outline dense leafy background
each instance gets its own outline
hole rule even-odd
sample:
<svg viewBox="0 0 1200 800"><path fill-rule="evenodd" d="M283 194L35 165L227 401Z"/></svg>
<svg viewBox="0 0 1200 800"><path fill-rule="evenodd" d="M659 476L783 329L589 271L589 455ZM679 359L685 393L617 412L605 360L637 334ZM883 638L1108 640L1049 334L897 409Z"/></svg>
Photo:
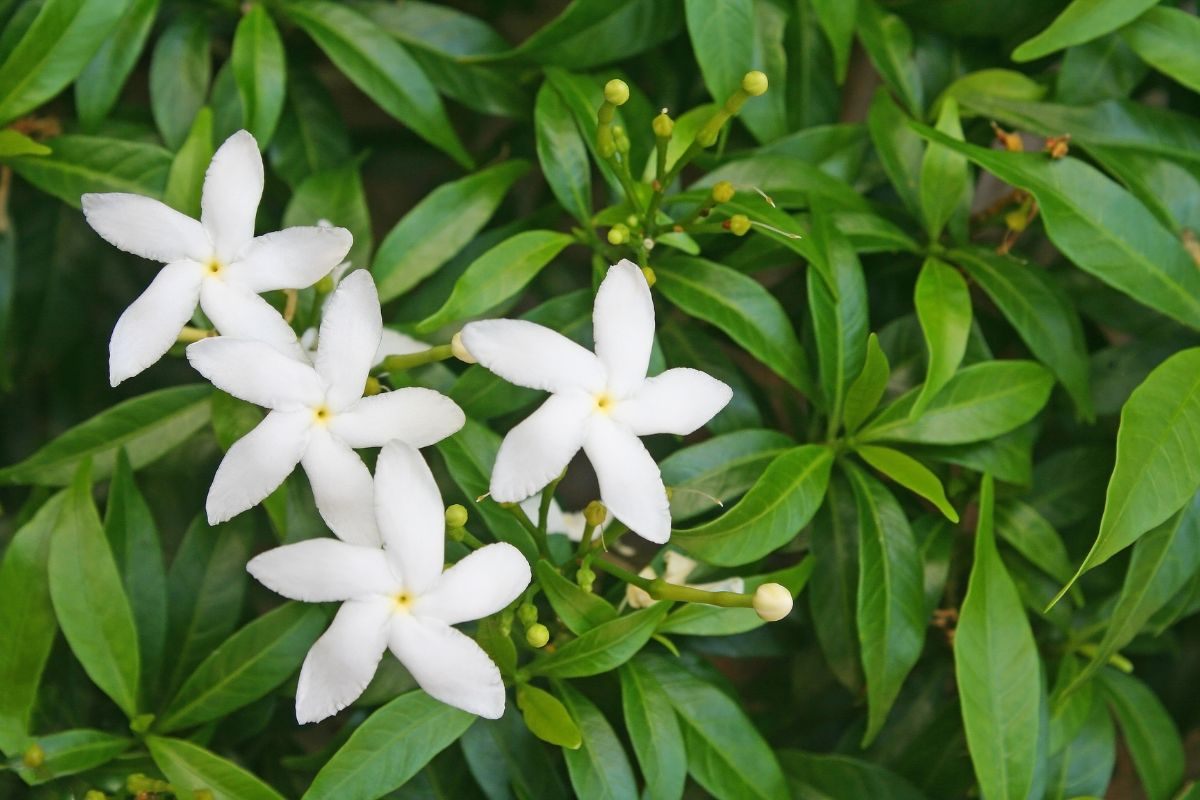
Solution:
<svg viewBox="0 0 1200 800"><path fill-rule="evenodd" d="M1197 760L1200 573L1200 291L1200 25L1191 3L1116 0L588 0L560 3L105 0L0 0L0 408L4 554L0 580L0 794L80 798L89 787L118 793L133 773L218 797L635 797L954 798L1193 797ZM479 721L426 697L390 658L354 708L316 727L297 728L291 710L296 668L327 620L325 609L284 604L247 579L243 565L259 549L324 533L304 480L294 476L260 508L214 530L195 517L220 454L257 420L257 411L203 386L177 357L110 391L105 375L108 331L157 269L100 243L77 209L83 191L138 191L193 214L213 146L243 126L263 145L269 174L258 230L328 219L354 232L353 265L373 270L390 325L441 344L470 317L522 315L587 341L592 286L618 256L640 257L654 269L659 322L655 366L700 366L735 387L734 401L699 436L651 442L673 494L674 544L703 562L704 577L768 575L802 595L789 619L766 627L750 611L694 606L617 612L623 585L602 575L592 595L543 559L536 571L556 649L536 654L492 619L473 632L519 687L500 722ZM604 240L631 212L615 164L596 158L595 115L605 80L625 77L633 96L620 110L634 179L656 175L651 117L665 106L676 120L669 165L751 68L765 70L771 85L666 190L663 221L686 219L720 179L738 194L680 234L663 227L649 255ZM468 411L468 427L429 454L449 502L482 495L500 435L538 399L472 366L431 365L399 378L445 390ZM472 532L536 552L528 531L495 504L469 502ZM558 496L571 509L595 497L586 467L573 467ZM764 224L737 238L719 224L736 212ZM312 291L301 293L299 330L315 316ZM616 559L640 569L650 550Z"/></svg>

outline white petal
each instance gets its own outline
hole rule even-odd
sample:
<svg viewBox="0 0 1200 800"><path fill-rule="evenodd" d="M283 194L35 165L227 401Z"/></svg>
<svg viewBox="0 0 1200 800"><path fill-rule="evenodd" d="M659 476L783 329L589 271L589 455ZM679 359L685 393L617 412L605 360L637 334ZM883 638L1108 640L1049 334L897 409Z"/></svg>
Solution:
<svg viewBox="0 0 1200 800"><path fill-rule="evenodd" d="M571 522L556 500L551 499L547 515L547 533L556 533L571 536ZM541 498L543 493L538 493L527 498L519 504L528 519L536 525L539 519ZM578 541L581 537L582 528L574 535L574 540ZM582 515L578 515L582 521Z"/></svg>
<svg viewBox="0 0 1200 800"><path fill-rule="evenodd" d="M428 446L456 433L465 424L465 415L456 403L438 392L420 387L409 387L365 398L335 416L330 429L352 447L378 447L391 440L398 439L417 448Z"/></svg>
<svg viewBox="0 0 1200 800"><path fill-rule="evenodd" d="M482 649L468 636L436 620L422 618L412 615L397 615L394 619L389 644L391 650L410 672L420 687L437 700L485 718L496 719L504 714L505 690L499 670Z"/></svg>
<svg viewBox="0 0 1200 800"><path fill-rule="evenodd" d="M578 542L582 540L583 533L586 526L586 519L581 510L572 512L561 512L561 523L548 523L548 532L560 532L564 534L572 541ZM600 530L606 527L611 517L606 517L606 521L600 526ZM550 518L554 519L553 506L552 507Z"/></svg>
<svg viewBox="0 0 1200 800"><path fill-rule="evenodd" d="M745 590L745 582L743 578L739 577L733 577L718 581L699 584L687 584L695 588L712 592L726 592L743 593Z"/></svg>
<svg viewBox="0 0 1200 800"><path fill-rule="evenodd" d="M626 525L630 530L655 543L665 543L670 536L671 521L668 500L658 467L639 439L625 428L605 417L597 415L593 420L583 446L599 480L601 499L611 514Z"/></svg>
<svg viewBox="0 0 1200 800"><path fill-rule="evenodd" d="M201 220L214 246L217 258L224 264L232 262L253 237L256 213L263 190L264 178L263 164L256 141L248 131L241 130L229 137L215 153L206 173L201 200Z"/></svg>
<svg viewBox="0 0 1200 800"><path fill-rule="evenodd" d="M353 237L345 228L315 227L294 227L260 236L252 240L243 250L237 260L228 265L229 279L255 293L281 289L301 289L312 285L331 272L344 257L352 245Z"/></svg>
<svg viewBox="0 0 1200 800"><path fill-rule="evenodd" d="M222 522L256 505L273 492L294 469L306 447L312 422L310 412L303 410L290 412L272 411L252 430L232 445L218 467L206 501L207 516L210 524Z"/></svg>
<svg viewBox="0 0 1200 800"><path fill-rule="evenodd" d="M380 539L375 517L373 481L369 470L356 453L322 427L315 427L301 462L309 478L319 513L330 528L341 540L356 544L379 546Z"/></svg>
<svg viewBox="0 0 1200 800"><path fill-rule="evenodd" d="M413 613L422 616L432 616L448 624L477 620L504 609L526 589L531 580L530 567L524 556L512 545L505 543L492 543L472 552L444 573L434 589L418 598L413 608Z"/></svg>
<svg viewBox="0 0 1200 800"><path fill-rule="evenodd" d="M623 398L636 389L646 375L652 347L655 327L654 308L648 284L642 271L633 263L625 259L611 267L598 290L594 303L593 322L596 353L607 369L609 391L619 398Z"/></svg>
<svg viewBox="0 0 1200 800"><path fill-rule="evenodd" d="M519 502L541 489L562 472L583 443L587 420L595 408L595 400L584 392L569 391L552 395L532 414L508 432L500 446L492 472L490 487L492 498L498 502Z"/></svg>
<svg viewBox="0 0 1200 800"><path fill-rule="evenodd" d="M729 386L701 371L689 368L674 368L644 381L629 398L618 403L613 412L613 418L627 426L637 436L661 433L684 435L692 433L713 418L731 399L732 391Z"/></svg>
<svg viewBox="0 0 1200 800"><path fill-rule="evenodd" d="M316 368L330 386L329 403L336 410L344 409L362 396L366 380L381 339L382 321L378 295L370 273L365 270L356 270L342 281L325 307L319 335Z"/></svg>
<svg viewBox="0 0 1200 800"><path fill-rule="evenodd" d="M279 312L265 300L253 292L227 282L217 277L209 277L202 281L200 297L201 308L222 336L261 341L293 359L306 360L295 333Z"/></svg>
<svg viewBox="0 0 1200 800"><path fill-rule="evenodd" d="M107 241L122 250L154 261L165 262L188 260L204 263L212 257L212 246L202 225L197 221L152 198L127 193L87 193L81 199L83 212L90 226Z"/></svg>
<svg viewBox="0 0 1200 800"><path fill-rule="evenodd" d="M376 464L375 485L375 510L382 540L393 567L402 575L405 591L421 595L436 583L443 570L445 526L445 511L437 485L427 464L416 449L401 442L392 442L383 447Z"/></svg>
<svg viewBox="0 0 1200 800"><path fill-rule="evenodd" d="M288 358L265 343L223 336L201 340L188 346L186 355L193 367L216 386L231 395L263 407L284 410L312 409L318 406L324 401L324 384L311 366Z"/></svg>
<svg viewBox="0 0 1200 800"><path fill-rule="evenodd" d="M194 313L200 292L202 269L198 263L191 261L171 263L162 268L147 288L122 314L115 325L109 345L110 362L109 369L111 386L115 386L124 380L139 373L159 360L176 341L181 330Z"/></svg>
<svg viewBox="0 0 1200 800"><path fill-rule="evenodd" d="M396 595L403 587L393 574L382 549L351 544L334 539L321 537L274 548L251 559L246 570L267 588L288 598L305 602L344 601L371 595Z"/></svg>
<svg viewBox="0 0 1200 800"><path fill-rule="evenodd" d="M382 337L374 359L374 365L378 365L388 356L416 353L429 349L430 345L399 332L385 327L382 332Z"/></svg>
<svg viewBox="0 0 1200 800"><path fill-rule="evenodd" d="M388 599L375 598L347 602L342 605L329 628L311 648L301 669L296 694L296 715L299 723L318 722L342 710L360 696L374 675L381 657L388 644L393 605Z"/></svg>
<svg viewBox="0 0 1200 800"><path fill-rule="evenodd" d="M664 555L664 570L663 577L668 583L683 584L698 565L697 561L675 550L668 550Z"/></svg>
<svg viewBox="0 0 1200 800"><path fill-rule="evenodd" d="M603 365L595 355L559 333L530 321L501 319L471 322L462 329L462 342L473 357L486 368L515 385L555 392L576 388L596 394L604 390L606 378Z"/></svg>

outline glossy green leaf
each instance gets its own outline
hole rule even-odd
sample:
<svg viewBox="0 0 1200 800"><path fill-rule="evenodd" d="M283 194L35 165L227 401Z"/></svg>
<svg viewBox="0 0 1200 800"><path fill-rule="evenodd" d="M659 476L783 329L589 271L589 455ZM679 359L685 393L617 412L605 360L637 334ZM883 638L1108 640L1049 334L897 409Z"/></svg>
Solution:
<svg viewBox="0 0 1200 800"><path fill-rule="evenodd" d="M1006 499L996 505L994 513L994 526L997 536L1009 544L1032 564L1056 580L1064 582L1070 578L1072 571L1066 548L1058 533L1036 509L1018 499Z"/></svg>
<svg viewBox="0 0 1200 800"><path fill-rule="evenodd" d="M956 676L962 703L962 715L975 772L982 792L986 797L1024 800L1031 791L1039 757L1038 736L1041 696L1041 673L1036 643L1016 589L996 549L993 518L994 492L991 476L986 474L982 482L974 562L956 630L954 651Z"/></svg>
<svg viewBox="0 0 1200 800"><path fill-rule="evenodd" d="M959 516L947 499L941 482L935 474L917 460L899 451L890 448L868 445L862 445L854 450L869 465L897 483L931 502L952 522L958 523Z"/></svg>
<svg viewBox="0 0 1200 800"><path fill-rule="evenodd" d="M212 72L210 33L207 20L198 14L185 14L174 19L159 37L153 51L150 64L150 88L151 110L157 127L166 145L172 150L177 150L187 136L196 115L207 100Z"/></svg>
<svg viewBox="0 0 1200 800"><path fill-rule="evenodd" d="M553 231L535 230L516 234L490 249L473 261L455 284L452 293L440 309L417 325L417 332L428 332L453 322L478 316L516 295L574 239L569 235Z"/></svg>
<svg viewBox="0 0 1200 800"><path fill-rule="evenodd" d="M552 800L566 799L570 796L560 776L560 770L550 757L550 751L530 733L516 709L510 705L500 720L478 719L462 736L461 745L472 775L481 786L491 787L493 792L488 798L507 798L513 795ZM511 795L507 790L510 784L512 788Z"/></svg>
<svg viewBox="0 0 1200 800"><path fill-rule="evenodd" d="M200 205L204 179L214 153L213 132L213 116L210 108L204 107L198 112L187 137L172 160L163 194L164 203L194 218L200 218Z"/></svg>
<svg viewBox="0 0 1200 800"><path fill-rule="evenodd" d="M1173 720L1153 692L1142 681L1107 668L1099 673L1099 683L1120 727L1143 787L1149 800L1167 800L1172 797L1184 777L1184 749Z"/></svg>
<svg viewBox="0 0 1200 800"><path fill-rule="evenodd" d="M818 755L795 750L782 750L777 754L793 796L802 800L821 798L823 800L856 800L860 798L888 798L892 800L921 800L925 796L901 776L869 761L861 760L843 755Z"/></svg>
<svg viewBox="0 0 1200 800"><path fill-rule="evenodd" d="M80 121L86 126L94 126L109 114L115 105L125 83L140 57L158 13L160 0L130 0L122 18L81 72L75 85L76 108Z"/></svg>
<svg viewBox="0 0 1200 800"><path fill-rule="evenodd" d="M669 609L669 603L659 603L650 607L618 618L595 627L573 640L559 647L553 652L538 658L524 668L529 674L553 678L587 677L614 669L629 660L646 644Z"/></svg>
<svg viewBox="0 0 1200 800"><path fill-rule="evenodd" d="M476 719L473 715L436 701L423 692L417 691L402 695L376 711L360 726L322 768L303 796L305 800L328 798L339 800L370 800L401 786L436 755L460 737Z"/></svg>
<svg viewBox="0 0 1200 800"><path fill-rule="evenodd" d="M854 37L857 9L857 0L813 0L812 5L818 21L829 41L833 51L836 77L839 84L845 82Z"/></svg>
<svg viewBox="0 0 1200 800"><path fill-rule="evenodd" d="M311 174L298 185L283 214L283 226L315 225L324 220L349 230L353 236L353 244L346 258L355 267L365 267L370 263L373 240L371 221L359 167L356 163L349 163L336 168Z"/></svg>
<svg viewBox="0 0 1200 800"><path fill-rule="evenodd" d="M44 763L32 768L18 761L15 770L28 785L38 785L66 776L77 774L105 764L131 747L134 742L131 738L91 729L75 729L36 738L36 743L44 752Z"/></svg>
<svg viewBox="0 0 1200 800"><path fill-rule="evenodd" d="M872 333L868 336L863 369L847 388L842 417L847 432L852 433L857 430L878 405L886 390L890 374L890 367L886 355L879 345L877 335Z"/></svg>
<svg viewBox="0 0 1200 800"><path fill-rule="evenodd" d="M298 187L309 175L330 170L342 165L351 159L351 143L340 114L325 86L308 71L293 63L288 65L287 86L284 108L268 153L272 168L293 188Z"/></svg>
<svg viewBox="0 0 1200 800"><path fill-rule="evenodd" d="M450 123L435 88L417 63L403 46L365 17L350 9L326 0L304 0L287 4L286 15L307 33L346 76L388 114L409 127L420 136L449 155L464 168L472 168L473 162Z"/></svg>
<svg viewBox="0 0 1200 800"><path fill-rule="evenodd" d="M831 475L824 500L813 523L811 545L814 567L808 601L818 642L825 660L836 679L857 695L862 689L863 679L856 621L859 560L859 520L852 490L844 476L836 472Z"/></svg>
<svg viewBox="0 0 1200 800"><path fill-rule="evenodd" d="M920 201L927 232L932 240L936 241L958 206L964 192L968 190L969 173L966 159L960 154L949 150L932 142L926 149L921 167L920 190ZM937 129L948 136L962 140L963 134L956 101L951 97L942 102L936 125Z"/></svg>
<svg viewBox="0 0 1200 800"><path fill-rule="evenodd" d="M881 164L893 187L909 212L917 217L921 212L920 192L920 176L925 149L919 136L908 127L905 113L885 89L880 88L876 93L869 110L867 120L871 139Z"/></svg>
<svg viewBox="0 0 1200 800"><path fill-rule="evenodd" d="M190 741L150 735L146 740L146 745L156 765L167 777L176 792L194 792L206 790L217 800L282 800L282 795L251 773L239 766Z"/></svg>
<svg viewBox="0 0 1200 800"><path fill-rule="evenodd" d="M749 429L720 435L703 442L679 449L661 461L659 465L664 483L672 488L670 498L672 519L677 522L714 510L715 502L726 503L744 494L754 483L773 459L795 445L791 437L776 431L761 429Z"/></svg>
<svg viewBox="0 0 1200 800"><path fill-rule="evenodd" d="M529 684L523 684L517 687L516 700L526 725L532 733L544 741L572 750L578 750L582 744L582 738L579 726L563 704L552 694Z"/></svg>
<svg viewBox="0 0 1200 800"><path fill-rule="evenodd" d="M135 620L91 495L90 463L85 461L76 471L51 544L48 565L50 593L59 624L73 652L92 681L110 697L131 719L138 710L140 660Z"/></svg>
<svg viewBox="0 0 1200 800"><path fill-rule="evenodd" d="M586 146L568 107L550 83L546 81L538 91L534 115L537 155L544 177L561 205L580 223L587 225L592 217L592 194L591 169Z"/></svg>
<svg viewBox="0 0 1200 800"><path fill-rule="evenodd" d="M16 156L31 155L47 155L53 152L50 148L34 140L22 133L12 128L0 130L0 159L8 159Z"/></svg>
<svg viewBox="0 0 1200 800"><path fill-rule="evenodd" d="M712 521L692 528L673 531L673 541L694 556L714 565L733 566L749 563L784 545L796 536L820 506L829 478L833 457L830 449L816 445L805 445L790 449L774 459L742 499L734 506Z"/></svg>
<svg viewBox="0 0 1200 800"><path fill-rule="evenodd" d="M1071 47L1065 51L1055 86L1055 98L1058 102L1081 105L1128 96L1134 87L1147 75L1149 68L1132 50L1117 31L1084 44Z"/></svg>
<svg viewBox="0 0 1200 800"><path fill-rule="evenodd" d="M511 160L488 168L468 177L439 186L403 217L383 240L372 268L382 303L399 296L433 273L467 244L488 221L514 182L529 169L529 163L521 160Z"/></svg>
<svg viewBox="0 0 1200 800"><path fill-rule="evenodd" d="M547 560L539 559L535 565L535 571L538 582L555 612L571 632L579 635L617 618L617 611L613 606L601 597L591 592L583 590L574 582L563 576Z"/></svg>
<svg viewBox="0 0 1200 800"><path fill-rule="evenodd" d="M1046 796L1052 800L1068 800L1083 796L1102 797L1108 788L1116 760L1116 739L1114 723L1099 692L1090 692L1085 696L1073 695L1072 700L1078 697L1083 701L1083 714L1074 737L1059 751L1053 752L1049 764ZM1052 715L1051 725L1056 721Z"/></svg>
<svg viewBox="0 0 1200 800"><path fill-rule="evenodd" d="M555 89L573 117L594 162L615 196L620 192L620 182L611 163L598 155L595 144L596 114L603 97L602 87L605 81L595 77L576 74L557 67L551 67L544 70L547 82ZM624 121L622 109L617 109L614 122L621 125Z"/></svg>
<svg viewBox="0 0 1200 800"><path fill-rule="evenodd" d="M754 7L752 0L731 0L714 4L703 0L686 0L685 5L687 28L705 86L715 102L722 103L741 86L742 78L748 70L761 66L753 63Z"/></svg>
<svg viewBox="0 0 1200 800"><path fill-rule="evenodd" d="M966 74L957 79L944 90L934 108L939 109L948 100L952 99L957 102L979 96L1000 97L1018 100L1036 101L1042 99L1047 92L1047 88L1023 73L1007 69L983 69ZM950 131L943 131L954 135Z"/></svg>
<svg viewBox="0 0 1200 800"><path fill-rule="evenodd" d="M578 722L582 738L582 748L563 751L571 782L577 797L587 800L629 798L637 796L637 787L628 758L612 727L597 707L584 695L569 684L559 683L556 688L566 706Z"/></svg>
<svg viewBox="0 0 1200 800"><path fill-rule="evenodd" d="M618 668L625 725L645 783L643 800L674 800L682 795L687 773L687 762L683 735L669 698L651 673L636 658Z"/></svg>
<svg viewBox="0 0 1200 800"><path fill-rule="evenodd" d="M856 617L860 650L868 697L868 718L863 740L864 747L877 737L907 676L921 652L926 621L924 614L924 593L920 555L903 510L884 486L856 467L848 466L847 473L856 506L859 537L859 569L856 602Z"/></svg>
<svg viewBox="0 0 1200 800"><path fill-rule="evenodd" d="M846 391L849 385L862 370L865 364L868 328L866 282L860 262L848 241L837 231L834 219L827 213L815 211L813 215L813 238L817 241L832 283L828 283L812 268L807 273L808 296L816 343L821 391L829 421L828 430L834 433L840 423Z"/></svg>
<svg viewBox="0 0 1200 800"><path fill-rule="evenodd" d="M882 9L875 0L858 0L857 31L859 39L873 64L887 85L903 102L908 112L920 118L923 108L922 86L913 56L913 43L912 32L901 18Z"/></svg>
<svg viewBox="0 0 1200 800"><path fill-rule="evenodd" d="M780 303L758 282L729 268L708 260L688 257L671 257L655 264L656 288L671 302L688 314L716 326L798 390L808 395L812 394L813 382L807 358Z"/></svg>
<svg viewBox="0 0 1200 800"><path fill-rule="evenodd" d="M42 191L54 196L75 208L79 208L81 195L88 192L125 192L157 197L161 196L171 161L171 153L155 145L117 139L69 134L46 141L52 152L48 154L20 156L4 159L16 173Z"/></svg>
<svg viewBox="0 0 1200 800"><path fill-rule="evenodd" d="M999 480L1021 486L1029 486L1033 481L1033 446L1038 426L1031 422L995 438L967 444L926 446L909 446L905 449L911 454L918 457L964 467L980 473L989 472Z"/></svg>
<svg viewBox="0 0 1200 800"><path fill-rule="evenodd" d="M112 474L120 451L123 447L135 469L152 462L189 438L209 421L211 386L195 384L160 390L125 401L70 429L18 464L0 470L0 482L60 486L70 483L79 463L88 458L92 459L94 479L101 480Z"/></svg>
<svg viewBox="0 0 1200 800"><path fill-rule="evenodd" d="M1158 0L1074 0L1054 20L1047 28L1019 45L1012 53L1013 60L1020 62L1031 61L1070 46L1087 42L1122 27L1156 4Z"/></svg>
<svg viewBox="0 0 1200 800"><path fill-rule="evenodd" d="M919 418L937 395L955 375L966 351L972 320L972 307L968 287L965 280L957 270L939 259L932 257L925 260L917 280L914 296L914 303L928 353L926 379L910 411L910 418Z"/></svg>
<svg viewBox="0 0 1200 800"><path fill-rule="evenodd" d="M1200 20L1193 14L1177 9L1162 6L1151 8L1122 30L1122 35L1133 50L1145 61L1158 70L1194 91L1200 91L1200 56L1193 45L1200 33Z"/></svg>
<svg viewBox="0 0 1200 800"><path fill-rule="evenodd" d="M283 44L278 29L264 6L256 4L242 16L235 32L232 47L231 61L241 103L244 127L255 137L261 149L265 149L271 140L283 109L286 86L286 68Z"/></svg>

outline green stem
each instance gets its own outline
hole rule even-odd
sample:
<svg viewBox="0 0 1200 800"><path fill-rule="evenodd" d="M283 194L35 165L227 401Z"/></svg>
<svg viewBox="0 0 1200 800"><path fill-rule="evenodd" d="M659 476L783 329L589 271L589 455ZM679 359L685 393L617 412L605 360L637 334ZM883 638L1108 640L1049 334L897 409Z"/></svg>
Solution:
<svg viewBox="0 0 1200 800"><path fill-rule="evenodd" d="M576 554L576 559L581 558L585 556L591 548L592 539L597 526L585 523L585 527Z"/></svg>
<svg viewBox="0 0 1200 800"><path fill-rule="evenodd" d="M636 575L603 559L597 559L592 562L594 566L625 582L641 588L654 599L698 603L731 608L753 608L754 595L727 591L715 592L669 583L661 578L649 579Z"/></svg>
<svg viewBox="0 0 1200 800"><path fill-rule="evenodd" d="M383 372L398 372L427 364L448 359L453 356L452 348L450 344L434 346L427 350L415 353L388 356L382 363L381 367Z"/></svg>
<svg viewBox="0 0 1200 800"><path fill-rule="evenodd" d="M565 476L565 468L563 473L549 483L543 490L540 498L538 520L537 526L542 537L545 538L548 534L548 519L549 509L552 502L555 490Z"/></svg>
<svg viewBox="0 0 1200 800"><path fill-rule="evenodd" d="M624 191L635 214L642 215L641 202L636 192L627 161L623 156L619 158L615 155L608 159L615 171Z"/></svg>
<svg viewBox="0 0 1200 800"><path fill-rule="evenodd" d="M534 539L540 555L548 560L552 561L548 547L546 537L529 519L520 505L515 503L509 504L501 504L501 507L506 508L530 534Z"/></svg>

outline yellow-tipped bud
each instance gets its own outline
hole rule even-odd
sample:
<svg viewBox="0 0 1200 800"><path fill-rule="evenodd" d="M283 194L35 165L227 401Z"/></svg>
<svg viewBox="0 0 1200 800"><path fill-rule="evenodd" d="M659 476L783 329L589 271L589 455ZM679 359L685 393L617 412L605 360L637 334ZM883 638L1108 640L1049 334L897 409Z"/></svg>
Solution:
<svg viewBox="0 0 1200 800"><path fill-rule="evenodd" d="M364 396L371 396L380 394L382 390L382 386L379 380L373 376L368 376L365 383L364 390Z"/></svg>
<svg viewBox="0 0 1200 800"><path fill-rule="evenodd" d="M627 102L630 95L630 91L628 86L623 80L617 79L612 79L605 84L604 91L604 99L609 103L615 106L620 106Z"/></svg>
<svg viewBox="0 0 1200 800"><path fill-rule="evenodd" d="M461 331L454 334L451 341L451 349L453 356L464 363L473 364L478 362L469 352L463 342Z"/></svg>
<svg viewBox="0 0 1200 800"><path fill-rule="evenodd" d="M215 800L215 795L210 789L204 788L202 789L197 789L193 790L193 800Z"/></svg>
<svg viewBox="0 0 1200 800"><path fill-rule="evenodd" d="M765 621L770 622L781 620L791 612L793 605L793 599L790 591L785 587L777 583L767 583L758 587L753 597L753 607L758 616Z"/></svg>
<svg viewBox="0 0 1200 800"><path fill-rule="evenodd" d="M31 769L35 769L42 766L45 762L45 750L36 742L29 745L22 755L22 762L24 766Z"/></svg>
<svg viewBox="0 0 1200 800"><path fill-rule="evenodd" d="M732 183L726 180L718 181L712 188L711 195L714 202L719 203L725 203L730 201L735 195L735 189Z"/></svg>
<svg viewBox="0 0 1200 800"><path fill-rule="evenodd" d="M742 83L742 88L749 96L759 96L765 93L768 88L768 79L765 73L756 70L747 73L743 78Z"/></svg>
<svg viewBox="0 0 1200 800"><path fill-rule="evenodd" d="M650 266L642 267L642 272L647 282L648 286L653 287L656 282L656 276L654 271Z"/></svg>
<svg viewBox="0 0 1200 800"><path fill-rule="evenodd" d="M549 629L544 625L539 623L531 626L526 630L526 641L532 648L540 648L545 646L549 640Z"/></svg>
<svg viewBox="0 0 1200 800"><path fill-rule="evenodd" d="M445 513L445 523L448 528L461 528L466 525L469 517L468 513L465 507L460 504L454 504L446 508Z"/></svg>
<svg viewBox="0 0 1200 800"><path fill-rule="evenodd" d="M320 295L326 295L333 291L336 286L336 284L331 274L328 274L321 278L315 285L316 292Z"/></svg>
<svg viewBox="0 0 1200 800"><path fill-rule="evenodd" d="M107 800L108 796L103 792L98 790L93 789L87 791L84 796L84 800Z"/></svg>
<svg viewBox="0 0 1200 800"><path fill-rule="evenodd" d="M623 154L627 154L630 150L631 144L623 126L613 125L612 132L615 146L617 151Z"/></svg>
<svg viewBox="0 0 1200 800"><path fill-rule="evenodd" d="M652 128L655 136L661 139L669 138L673 134L674 122L664 109L663 111L652 120Z"/></svg>
<svg viewBox="0 0 1200 800"><path fill-rule="evenodd" d="M728 227L731 232L738 236L744 236L750 229L751 223L748 217L743 214L734 214L728 221Z"/></svg>
<svg viewBox="0 0 1200 800"><path fill-rule="evenodd" d="M607 516L607 510L603 503L593 499L585 508L583 513L587 524L591 526L599 526L603 524Z"/></svg>
<svg viewBox="0 0 1200 800"><path fill-rule="evenodd" d="M620 245L626 243L629 239L629 228L623 224L619 223L610 228L607 234L607 239L610 244L615 245Z"/></svg>

